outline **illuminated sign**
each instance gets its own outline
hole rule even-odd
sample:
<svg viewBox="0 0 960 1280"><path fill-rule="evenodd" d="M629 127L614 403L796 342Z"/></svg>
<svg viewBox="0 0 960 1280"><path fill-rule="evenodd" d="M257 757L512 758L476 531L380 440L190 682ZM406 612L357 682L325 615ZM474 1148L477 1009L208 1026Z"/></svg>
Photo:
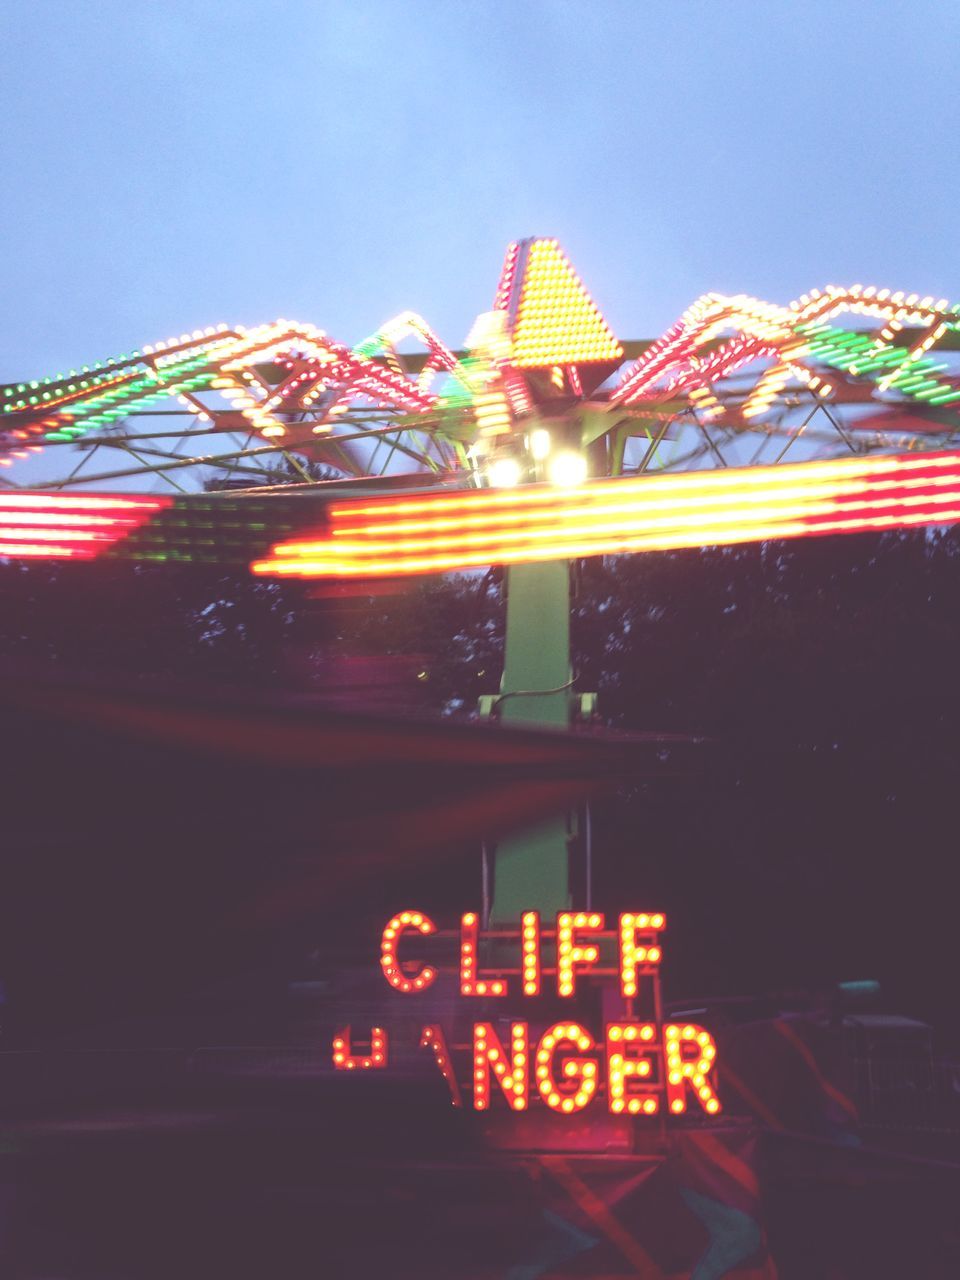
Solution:
<svg viewBox="0 0 960 1280"><path fill-rule="evenodd" d="M690 1104L711 1117L722 1110L715 1086L716 1045L710 1033L699 1024L666 1021L661 1007L660 972L664 914L623 912L612 929L602 913L564 911L547 928L536 910L523 912L519 926L482 930L476 912L463 914L459 931L441 931L425 913L407 909L390 918L382 932L380 962L384 979L398 994L416 999L446 979L462 999L486 1002L459 1043L434 1021L424 1021L416 1043L430 1052L457 1108L468 1095L476 1112L500 1105L519 1113L538 1103L565 1115L603 1104L610 1113L637 1116L684 1113ZM340 1071L387 1070L390 1065L390 1033L382 1025L366 1028L358 1035L347 1025L333 1037L333 1066ZM623 1012L592 1032L587 1015L555 1017L563 1002L601 1003L602 988L615 986ZM530 1001L547 1005L547 1014L527 1013ZM497 1017L497 1001L506 1001L507 1016Z"/></svg>

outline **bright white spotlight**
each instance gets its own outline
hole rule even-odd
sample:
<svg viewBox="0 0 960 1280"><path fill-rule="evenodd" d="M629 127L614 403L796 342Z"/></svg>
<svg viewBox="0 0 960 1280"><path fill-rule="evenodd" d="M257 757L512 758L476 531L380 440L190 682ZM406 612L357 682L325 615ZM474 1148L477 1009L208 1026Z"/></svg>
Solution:
<svg viewBox="0 0 960 1280"><path fill-rule="evenodd" d="M487 475L489 482L492 487L502 488L513 487L520 483L522 476L522 471L519 461L511 456L504 456L491 460L487 469Z"/></svg>
<svg viewBox="0 0 960 1280"><path fill-rule="evenodd" d="M548 466L548 473L551 483L560 487L572 487L580 484L587 478L587 460L583 454L570 450L564 450L553 456Z"/></svg>
<svg viewBox="0 0 960 1280"><path fill-rule="evenodd" d="M549 431L544 428L536 428L530 432L529 437L530 452L535 460L543 460L548 456L551 450L552 442Z"/></svg>

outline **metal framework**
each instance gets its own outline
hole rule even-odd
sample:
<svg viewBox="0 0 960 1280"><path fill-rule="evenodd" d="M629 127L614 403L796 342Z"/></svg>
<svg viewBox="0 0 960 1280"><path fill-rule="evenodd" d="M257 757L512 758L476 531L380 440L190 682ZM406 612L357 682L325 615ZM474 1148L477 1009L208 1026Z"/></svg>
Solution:
<svg viewBox="0 0 960 1280"><path fill-rule="evenodd" d="M279 463L294 483L310 484L318 468L349 481L419 475L425 484L477 487L515 462L523 479L536 474L538 443L529 439L532 418L546 419L566 446L586 449L591 475L615 475L757 464L868 452L950 447L960 425L960 315L948 302L856 285L817 290L784 307L741 296L704 295L656 341L621 343L614 338L556 242L534 238L509 247L492 309L478 317L462 351L453 351L413 312L398 316L351 350L311 325L281 321L257 327L197 331L53 377L0 388L0 486L44 492L139 487L158 479L173 494L196 492L212 479L233 489L276 482ZM399 348L413 338L423 349L411 357ZM855 318L855 328L836 327L843 315Z"/></svg>
<svg viewBox="0 0 960 1280"><path fill-rule="evenodd" d="M579 712L568 660L569 560L590 554L960 521L960 306L870 286L826 287L782 307L748 297L705 294L655 341L622 343L612 333L555 240L533 238L509 246L491 310L479 315L462 350L452 350L417 316L406 312L351 349L310 325L287 322L194 332L56 377L0 388L0 555L252 564L258 573L365 578L506 563L508 600L506 664L497 713L507 721L567 727ZM561 820L500 846L492 918L514 920L522 907L550 911L567 905L566 822Z"/></svg>

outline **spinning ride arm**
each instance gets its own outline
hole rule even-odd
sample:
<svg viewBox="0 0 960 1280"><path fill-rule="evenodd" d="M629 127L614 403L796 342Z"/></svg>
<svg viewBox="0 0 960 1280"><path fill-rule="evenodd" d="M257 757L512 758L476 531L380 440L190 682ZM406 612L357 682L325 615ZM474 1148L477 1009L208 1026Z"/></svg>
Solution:
<svg viewBox="0 0 960 1280"><path fill-rule="evenodd" d="M705 295L653 342L621 344L608 326L555 240L528 239L509 246L491 310L478 317L461 352L448 348L419 316L406 312L351 349L310 325L282 321L258 327L198 331L56 377L0 387L0 557L161 559L251 566L262 575L367 579L505 564L508 599L505 671L496 710L503 721L568 727L574 706L569 649L569 560L589 555L959 521L960 455L951 451L960 423L960 308L938 300L859 286L815 291L784 307L740 296ZM551 911L568 906L566 822L560 819L500 847L492 917L511 921L522 907ZM412 337L426 349L419 357L400 353L399 345ZM836 328L841 313L873 327ZM148 495L132 491L159 482L167 489Z"/></svg>

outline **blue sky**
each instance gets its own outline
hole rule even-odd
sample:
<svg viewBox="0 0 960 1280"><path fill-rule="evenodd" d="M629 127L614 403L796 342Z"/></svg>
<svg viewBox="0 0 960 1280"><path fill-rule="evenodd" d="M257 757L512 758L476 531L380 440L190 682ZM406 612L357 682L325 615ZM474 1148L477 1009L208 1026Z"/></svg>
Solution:
<svg viewBox="0 0 960 1280"><path fill-rule="evenodd" d="M222 321L251 324L283 316L313 322L351 343L402 308L417 309L456 345L476 313L489 307L505 243L523 234L557 235L620 336L653 337L702 291L751 292L784 303L816 284L863 282L960 299L960 255L956 251L959 4L834 0L778 3L615 0L418 0L288 0L284 5L212 0L31 0L0 15L0 157L4 177L0 221L5 290L0 316L0 382L41 375Z"/></svg>

